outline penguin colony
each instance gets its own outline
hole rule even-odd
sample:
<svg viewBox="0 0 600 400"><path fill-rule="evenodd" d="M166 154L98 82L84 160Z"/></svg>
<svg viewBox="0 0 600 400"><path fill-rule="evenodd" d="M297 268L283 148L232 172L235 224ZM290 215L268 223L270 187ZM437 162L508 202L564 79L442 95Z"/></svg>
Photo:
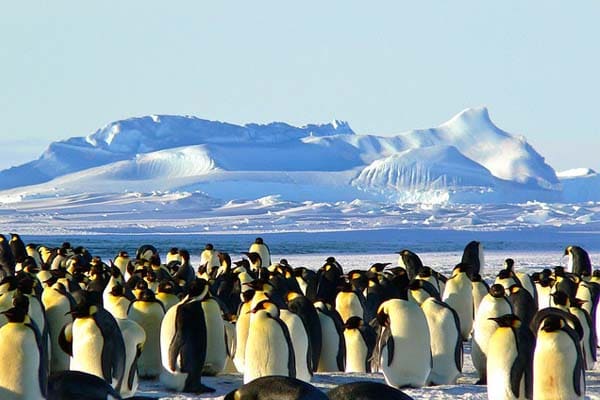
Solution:
<svg viewBox="0 0 600 400"><path fill-rule="evenodd" d="M461 260L448 277L423 264L418 255L408 250L399 251L398 266L377 262L367 269L347 271L331 256L320 269L294 268L284 259L271 265L270 249L259 237L239 261L207 244L200 256L200 267L192 266L188 250L171 248L163 260L153 245L142 245L133 256L123 250L107 263L84 248L64 243L59 249L24 243L17 233L9 237L0 237L0 399L134 399L140 379L157 379L170 390L200 394L215 390L202 384L202 377L228 373L242 373L244 385L226 395L224 399L411 399L399 388L455 384L462 373L464 341L472 341L471 357L481 385L486 384L489 399L583 399L585 395L585 371L596 368L597 336L597 307L600 294L600 271L593 271L587 251L577 246L566 247L567 267L548 268L529 274L515 270L513 259L508 259L492 283L481 278L485 264L481 242L467 243ZM381 372L386 383L358 382L341 385L325 394L309 383L316 372Z"/></svg>

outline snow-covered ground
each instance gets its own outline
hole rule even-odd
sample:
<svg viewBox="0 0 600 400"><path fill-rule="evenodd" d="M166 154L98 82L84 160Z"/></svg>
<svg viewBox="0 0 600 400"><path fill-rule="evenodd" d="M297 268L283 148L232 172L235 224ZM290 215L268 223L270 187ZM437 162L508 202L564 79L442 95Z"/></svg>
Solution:
<svg viewBox="0 0 600 400"><path fill-rule="evenodd" d="M416 399L487 399L486 387L473 384L477 379L470 357L470 343L466 343L465 348L463 375L459 380L457 385L448 385L427 387L418 389L405 389L404 391ZM501 267L504 259L510 257L515 259L517 269L525 271L534 271L545 266L556 265L561 262L561 252L558 248L556 252L491 251L486 253L486 267L484 274L488 282ZM165 391L158 381L150 382L142 382L141 388L137 393L162 399L221 399L224 395L242 384L242 379L240 375L222 375L222 376L202 378L205 384L216 389L216 393L197 396ZM354 374L337 373L333 374L316 374L313 379L313 384L325 391L329 390L337 385L365 379L383 382L383 376L379 374ZM373 262L389 262L396 263L398 255L386 253L386 254L338 254L336 258L346 270L369 267ZM462 252L424 252L419 254L425 264L447 273L460 259ZM306 266L318 269L323 263L325 258L332 254L314 254L308 255L276 254L273 259L278 259L285 256L293 266ZM587 387L586 398L591 399L600 399L600 371L586 371L586 383Z"/></svg>

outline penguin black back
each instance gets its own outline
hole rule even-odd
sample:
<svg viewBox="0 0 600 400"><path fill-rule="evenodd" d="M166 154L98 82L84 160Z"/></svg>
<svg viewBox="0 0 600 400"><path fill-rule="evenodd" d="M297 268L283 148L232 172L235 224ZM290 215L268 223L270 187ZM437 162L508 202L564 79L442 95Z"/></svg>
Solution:
<svg viewBox="0 0 600 400"><path fill-rule="evenodd" d="M411 400L414 399L400 390L379 382L362 381L345 384L340 385L328 392L328 398L331 400Z"/></svg>

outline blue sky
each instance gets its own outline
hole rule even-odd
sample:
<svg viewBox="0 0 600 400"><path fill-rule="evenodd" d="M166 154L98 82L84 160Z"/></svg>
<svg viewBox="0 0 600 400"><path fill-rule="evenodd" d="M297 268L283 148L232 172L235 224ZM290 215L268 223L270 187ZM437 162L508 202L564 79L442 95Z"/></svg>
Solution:
<svg viewBox="0 0 600 400"><path fill-rule="evenodd" d="M441 124L466 107L486 105L494 122L508 132L525 136L556 170L585 166L599 169L600 127L597 120L600 86L600 2L516 1L387 1L375 2L343 1L163 2L143 0L89 2L59 1L5 2L0 12L0 143L2 150L0 169L36 158L51 141L88 134L113 120L149 114L188 114L235 123L283 121L298 125L339 119L348 120L357 133L390 134Z"/></svg>

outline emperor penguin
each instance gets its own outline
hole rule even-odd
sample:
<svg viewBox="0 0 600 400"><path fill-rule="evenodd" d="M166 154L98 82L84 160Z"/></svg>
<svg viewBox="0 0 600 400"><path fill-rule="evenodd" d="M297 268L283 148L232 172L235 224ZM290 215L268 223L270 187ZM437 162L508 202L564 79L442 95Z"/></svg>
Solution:
<svg viewBox="0 0 600 400"><path fill-rule="evenodd" d="M485 264L485 260L483 246L481 242L477 241L471 241L464 248L461 262L470 266L468 273L469 277L471 277L475 274L482 274L484 269Z"/></svg>
<svg viewBox="0 0 600 400"><path fill-rule="evenodd" d="M506 296L504 287L500 284L492 285L488 294L484 298L480 304L474 323L471 357L479 378L478 384L486 384L486 368L489 339L496 329L498 324L490 318L496 318L506 314L512 314L513 312L511 304Z"/></svg>
<svg viewBox="0 0 600 400"><path fill-rule="evenodd" d="M244 384L264 376L275 375L287 376L296 378L296 366L294 349L287 326L279 317L279 309L274 303L266 300L260 302L253 308L245 350Z"/></svg>
<svg viewBox="0 0 600 400"><path fill-rule="evenodd" d="M69 369L70 360L69 355L60 349L59 342L60 333L63 326L72 322L72 318L70 314L71 309L75 304L74 300L62 282L57 282L50 286L46 287L42 294L42 303L44 304L46 316L48 321L49 331L52 353L50 359L50 373L55 373Z"/></svg>
<svg viewBox="0 0 600 400"><path fill-rule="evenodd" d="M524 289L528 291L535 303L536 310L539 307L538 302L538 296L535 283L530 275L524 272L517 271L513 268L515 263L513 259L507 258L504 262L505 269L511 271L518 282Z"/></svg>
<svg viewBox="0 0 600 400"><path fill-rule="evenodd" d="M427 320L431 341L432 368L428 380L430 384L439 385L455 384L462 372L463 360L463 348L462 337L460 333L460 322L457 313L445 303L433 297L429 297L422 302L421 307Z"/></svg>
<svg viewBox="0 0 600 400"><path fill-rule="evenodd" d="M193 393L213 392L214 390L201 383L202 370L206 358L207 334L207 326L201 301L208 292L209 288L205 280L196 278L191 281L188 287L188 295L176 305L170 308L164 316L161 324L160 339L161 359L163 368L159 380L169 389Z"/></svg>
<svg viewBox="0 0 600 400"><path fill-rule="evenodd" d="M513 313L519 318L521 324L525 326L529 326L537 311L536 303L530 293L519 284L515 284L507 289L508 297L513 309Z"/></svg>
<svg viewBox="0 0 600 400"><path fill-rule="evenodd" d="M145 332L144 349L137 361L138 375L144 379L154 379L160 375L161 369L160 334L162 320L165 314L164 308L161 302L157 300L154 294L150 289L146 289L139 295L138 299L131 303L127 312L127 317L141 326Z"/></svg>
<svg viewBox="0 0 600 400"><path fill-rule="evenodd" d="M582 308L584 302L576 298L574 303L569 306L569 313L577 317L583 329L582 346L582 351L584 358L584 368L587 370L594 370L597 357L597 348L598 342L594 324L591 317L587 311Z"/></svg>
<svg viewBox="0 0 600 400"><path fill-rule="evenodd" d="M554 283L550 269L546 269L541 272L534 274L534 280L538 297L538 309L546 308L551 306L550 298Z"/></svg>
<svg viewBox="0 0 600 400"><path fill-rule="evenodd" d="M154 256L158 255L158 250L152 245L148 244L144 244L137 249L136 254L136 259L142 259L148 261L149 261L152 256Z"/></svg>
<svg viewBox="0 0 600 400"><path fill-rule="evenodd" d="M241 293L243 300L238 309L237 318L235 326L236 350L233 359L234 364L238 372L244 374L245 364L245 348L249 330L252 306L252 299L254 295L254 289L249 289Z"/></svg>
<svg viewBox="0 0 600 400"><path fill-rule="evenodd" d="M214 278L216 274L216 270L220 267L221 263L218 256L218 252L214 248L214 247L211 243L207 243L205 247L200 256L200 266L206 266L207 273L209 277Z"/></svg>
<svg viewBox="0 0 600 400"><path fill-rule="evenodd" d="M207 350L204 365L202 371L203 375L213 376L223 371L227 358L227 345L225 335L225 323L222 316L222 311L219 304L209 291L204 296L199 298L204 314L206 328L207 342Z"/></svg>
<svg viewBox="0 0 600 400"><path fill-rule="evenodd" d="M232 391L225 395L224 400L258 400L269 399L292 400L328 400L328 396L323 393L322 391L306 382L291 377L281 376L265 376L256 379Z"/></svg>
<svg viewBox="0 0 600 400"><path fill-rule="evenodd" d="M442 300L456 311L459 317L461 330L461 335L463 340L467 340L471 334L473 326L473 308L472 283L468 275L469 265L462 263L454 267L451 277L447 280L442 298Z"/></svg>
<svg viewBox="0 0 600 400"><path fill-rule="evenodd" d="M364 320L365 316L364 307L365 300L362 293L355 291L351 283L347 281L344 281L340 286L341 290L337 294L335 298L335 307L344 322L350 318L350 317L357 316Z"/></svg>
<svg viewBox="0 0 600 400"><path fill-rule="evenodd" d="M120 389L120 393L123 398L133 397L138 389L138 362L143 349L146 338L145 330L133 320L125 319L115 319L122 334L125 346L125 368L123 384Z"/></svg>
<svg viewBox="0 0 600 400"><path fill-rule="evenodd" d="M566 321L558 315L549 315L543 319L536 330L537 335L533 361L533 398L537 400L574 399L585 399L585 386L584 363L577 333L569 327Z"/></svg>
<svg viewBox="0 0 600 400"><path fill-rule="evenodd" d="M334 308L321 301L317 301L314 305L319 317L322 341L322 347L318 365L317 372L337 372L345 370L346 345L345 344L343 322L338 312Z"/></svg>
<svg viewBox="0 0 600 400"><path fill-rule="evenodd" d="M0 278L5 278L5 277L14 275L16 263L15 258L11 249L9 243L4 235L0 234L0 266L1 274Z"/></svg>
<svg viewBox="0 0 600 400"><path fill-rule="evenodd" d="M248 251L250 253L254 252L259 254L262 262L262 266L266 267L271 265L271 260L270 249L261 237L257 237L254 242L250 247Z"/></svg>
<svg viewBox="0 0 600 400"><path fill-rule="evenodd" d="M128 252L121 250L117 255L112 262L114 266L118 268L120 272L122 277L124 277L126 281L130 278L128 270L128 267L131 262Z"/></svg>
<svg viewBox="0 0 600 400"><path fill-rule="evenodd" d="M94 375L78 371L63 371L51 375L48 379L48 395L47 400L74 400L79 399L94 400L117 399L121 398L120 394L104 380Z"/></svg>
<svg viewBox="0 0 600 400"><path fill-rule="evenodd" d="M440 300L440 296L437 290L434 285L427 281L419 279L414 279L409 286L408 296L408 300L412 301L419 305L420 305L428 298L432 297L435 299Z"/></svg>
<svg viewBox="0 0 600 400"><path fill-rule="evenodd" d="M179 297L176 294L176 286L172 281L168 280L164 280L159 283L156 295L156 299L160 301L163 305L165 309L165 312L180 301Z"/></svg>
<svg viewBox="0 0 600 400"><path fill-rule="evenodd" d="M591 276L592 272L592 268L590 259L587 251L582 248L578 246L569 246L565 249L564 256L569 256L566 271L577 275L584 276Z"/></svg>
<svg viewBox="0 0 600 400"><path fill-rule="evenodd" d="M382 399L389 400L413 400L413 398L398 389L379 382L367 381L359 381L357 382L347 383L338 386L327 393L329 400L378 400Z"/></svg>
<svg viewBox="0 0 600 400"><path fill-rule="evenodd" d="M293 345L295 361L296 378L303 381L310 382L313 374L312 355L310 349L310 343L308 333L301 318L294 313L284 308L279 310L280 318L287 326L290 336L291 342Z"/></svg>
<svg viewBox="0 0 600 400"><path fill-rule="evenodd" d="M9 241L9 245L14 256L16 264L22 263L24 259L28 256L25 245L23 241L19 235L15 233L9 233L11 237Z"/></svg>
<svg viewBox="0 0 600 400"><path fill-rule="evenodd" d="M47 362L44 358L44 353L42 349L42 339L41 334L35 323L27 316L29 301L26 296L18 295L13 300L13 307L3 313L9 322L0 328L0 352L5 364L0 370L0 398L8 400L42 400L46 398L47 390Z"/></svg>
<svg viewBox="0 0 600 400"><path fill-rule="evenodd" d="M423 267L423 263L417 254L409 250L405 249L399 252L398 265L406 270L409 280L415 279Z"/></svg>
<svg viewBox="0 0 600 400"><path fill-rule="evenodd" d="M299 316L301 319L308 336L309 342L309 349L311 361L312 372L315 372L317 369L322 349L322 344L323 338L321 330L320 319L315 307L307 297L295 292L290 292L286 294L287 307L289 311Z"/></svg>
<svg viewBox="0 0 600 400"><path fill-rule="evenodd" d="M126 288L120 284L117 284L112 287L111 291L104 296L104 306L105 310L109 312L113 317L123 319L127 318L127 314L131 303L130 299L126 295Z"/></svg>
<svg viewBox="0 0 600 400"><path fill-rule="evenodd" d="M95 297L93 293L88 293L84 301L78 304L71 312L74 319L72 323L65 325L60 333L59 340L62 349L71 356L70 369L89 373L104 379L119 392L123 382L125 370L125 345L123 336L114 317L99 305L100 299Z"/></svg>
<svg viewBox="0 0 600 400"><path fill-rule="evenodd" d="M399 299L391 299L381 304L378 311L377 318L380 328L378 348L380 367L388 385L396 387L421 387L425 385L431 371L432 362L431 351L431 340L426 318L421 308L413 302Z"/></svg>
<svg viewBox="0 0 600 400"><path fill-rule="evenodd" d="M371 360L376 346L377 334L374 329L360 318L355 316L348 319L344 325L344 339L346 350L346 357L345 372L350 373L364 373L371 372Z"/></svg>
<svg viewBox="0 0 600 400"><path fill-rule="evenodd" d="M522 324L518 317L513 314L506 314L492 319L498 326L490 338L486 368L487 372L487 385L488 399L493 400L528 399L532 399L533 389L533 357L535 345L535 338L528 326Z"/></svg>

